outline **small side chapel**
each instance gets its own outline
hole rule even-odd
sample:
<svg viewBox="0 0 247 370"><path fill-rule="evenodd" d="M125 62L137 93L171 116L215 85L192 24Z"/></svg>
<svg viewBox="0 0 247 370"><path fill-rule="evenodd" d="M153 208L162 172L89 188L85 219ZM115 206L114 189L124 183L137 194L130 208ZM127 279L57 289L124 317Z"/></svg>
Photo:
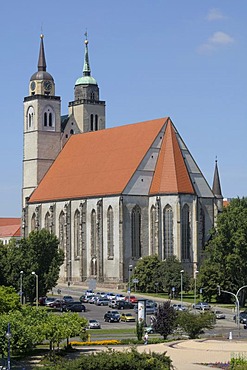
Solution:
<svg viewBox="0 0 247 370"><path fill-rule="evenodd" d="M68 115L61 116L61 98L55 94L55 83L53 77L46 70L46 61L44 47L44 38L41 34L38 69L30 78L28 96L24 98L24 130L22 210L22 234L25 238L32 230L45 228L56 234L65 255L64 263L60 272L60 282L78 282L95 279L100 283L123 284L128 280L129 266L134 266L141 257L156 254L162 259L175 254L191 276L200 268L205 244L209 238L209 231L214 226L218 212L222 211L223 203L218 168L216 160L213 185L211 189L169 116L167 117L105 129L105 101L100 100L98 83L91 75L87 37L85 41L84 63L82 76L76 80L74 88L74 101L69 102Z"/></svg>

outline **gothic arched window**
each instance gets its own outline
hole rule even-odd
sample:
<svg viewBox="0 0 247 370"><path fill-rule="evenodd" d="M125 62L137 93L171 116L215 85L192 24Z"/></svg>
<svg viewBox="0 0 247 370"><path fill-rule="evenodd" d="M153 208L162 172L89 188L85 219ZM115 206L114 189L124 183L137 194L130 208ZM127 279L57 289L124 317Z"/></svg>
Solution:
<svg viewBox="0 0 247 370"><path fill-rule="evenodd" d="M32 106L28 108L27 117L27 130L33 127L34 115L34 109Z"/></svg>
<svg viewBox="0 0 247 370"><path fill-rule="evenodd" d="M92 210L91 215L91 256L95 256L96 254L96 214L95 210Z"/></svg>
<svg viewBox="0 0 247 370"><path fill-rule="evenodd" d="M50 215L48 211L45 216L45 223L44 228L49 231L50 230L49 227L49 221Z"/></svg>
<svg viewBox="0 0 247 370"><path fill-rule="evenodd" d="M35 230L36 226L36 216L34 212L31 219L31 231Z"/></svg>
<svg viewBox="0 0 247 370"><path fill-rule="evenodd" d="M113 259L114 257L114 225L113 210L111 206L109 206L107 213L107 254L108 258Z"/></svg>
<svg viewBox="0 0 247 370"><path fill-rule="evenodd" d="M50 106L46 106L43 112L43 127L47 129L45 130L50 130L54 131L55 129L55 114L53 108Z"/></svg>
<svg viewBox="0 0 247 370"><path fill-rule="evenodd" d="M75 258L79 257L80 253L80 214L78 210L76 210L74 217L74 256Z"/></svg>
<svg viewBox="0 0 247 370"><path fill-rule="evenodd" d="M156 207L152 206L150 212L150 240L151 254L155 254L156 253L155 248L155 208Z"/></svg>
<svg viewBox="0 0 247 370"><path fill-rule="evenodd" d="M185 204L182 209L182 252L181 254L182 260L190 260L190 215L189 206L186 204Z"/></svg>
<svg viewBox="0 0 247 370"><path fill-rule="evenodd" d="M133 209L131 215L131 235L132 257L135 258L140 258L141 256L141 211L140 207L136 205Z"/></svg>
<svg viewBox="0 0 247 370"><path fill-rule="evenodd" d="M94 131L94 118L92 113L90 116L90 130L93 131Z"/></svg>
<svg viewBox="0 0 247 370"><path fill-rule="evenodd" d="M168 205L164 208L163 213L163 218L164 238L164 258L166 258L173 255L174 254L173 245L173 214L172 207L169 205Z"/></svg>
<svg viewBox="0 0 247 370"><path fill-rule="evenodd" d="M59 216L59 238L60 248L64 250L65 246L65 239L64 241L65 234L64 230L65 220L65 215L63 211L62 211Z"/></svg>
<svg viewBox="0 0 247 370"><path fill-rule="evenodd" d="M95 131L99 130L98 129L98 116L96 113L95 118Z"/></svg>

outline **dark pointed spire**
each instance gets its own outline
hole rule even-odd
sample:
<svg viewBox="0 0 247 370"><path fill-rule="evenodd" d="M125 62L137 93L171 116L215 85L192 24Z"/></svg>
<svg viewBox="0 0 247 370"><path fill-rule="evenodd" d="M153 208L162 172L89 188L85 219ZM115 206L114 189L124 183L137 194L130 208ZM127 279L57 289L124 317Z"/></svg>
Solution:
<svg viewBox="0 0 247 370"><path fill-rule="evenodd" d="M85 42L84 40L85 45L84 60L83 72L83 76L90 76L91 73L89 61L88 46L87 32L85 32Z"/></svg>
<svg viewBox="0 0 247 370"><path fill-rule="evenodd" d="M215 163L215 167L213 183L213 188L212 188L214 195L218 198L223 198L221 190L221 188L219 174L217 162L217 158L216 157Z"/></svg>
<svg viewBox="0 0 247 370"><path fill-rule="evenodd" d="M45 58L44 45L43 40L44 36L42 33L40 37L41 38L40 47L38 63L38 71L46 71L46 62Z"/></svg>

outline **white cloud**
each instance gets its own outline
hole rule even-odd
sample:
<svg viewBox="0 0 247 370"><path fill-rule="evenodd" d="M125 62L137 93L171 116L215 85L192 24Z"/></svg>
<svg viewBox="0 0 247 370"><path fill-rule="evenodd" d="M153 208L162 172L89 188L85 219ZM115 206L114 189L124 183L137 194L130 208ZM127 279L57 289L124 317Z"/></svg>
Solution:
<svg viewBox="0 0 247 370"><path fill-rule="evenodd" d="M198 51L199 53L206 54L214 51L223 46L225 46L234 43L234 38L227 34L221 31L217 31L219 32L215 32L206 42L199 46Z"/></svg>
<svg viewBox="0 0 247 370"><path fill-rule="evenodd" d="M210 9L206 17L207 20L210 21L214 21L226 19L227 17L222 14L220 10L216 8L211 8L213 9Z"/></svg>

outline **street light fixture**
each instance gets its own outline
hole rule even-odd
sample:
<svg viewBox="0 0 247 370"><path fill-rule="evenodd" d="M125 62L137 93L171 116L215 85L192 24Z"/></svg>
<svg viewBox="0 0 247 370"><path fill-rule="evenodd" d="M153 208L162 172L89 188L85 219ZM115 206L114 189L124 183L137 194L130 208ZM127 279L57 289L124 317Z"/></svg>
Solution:
<svg viewBox="0 0 247 370"><path fill-rule="evenodd" d="M38 276L33 270L32 275L34 275L36 279L36 308L38 308L39 292L38 280Z"/></svg>
<svg viewBox="0 0 247 370"><path fill-rule="evenodd" d="M23 271L20 271L20 303L23 304L23 297L22 299L23 295Z"/></svg>
<svg viewBox="0 0 247 370"><path fill-rule="evenodd" d="M130 277L133 266L134 265L129 265L128 268L128 300L130 303Z"/></svg>
<svg viewBox="0 0 247 370"><path fill-rule="evenodd" d="M200 272L197 270L195 271L194 284L194 306L196 304L197 290L197 285L196 287L197 279L197 274Z"/></svg>
<svg viewBox="0 0 247 370"><path fill-rule="evenodd" d="M10 341L12 336L10 328L10 323L8 323L7 331L5 335L7 340L8 340L8 351L7 366L7 370L10 370L11 369L10 358Z"/></svg>
<svg viewBox="0 0 247 370"><path fill-rule="evenodd" d="M183 276L184 270L182 270L180 271L181 277L181 290L180 295L181 293L181 306L183 303Z"/></svg>

